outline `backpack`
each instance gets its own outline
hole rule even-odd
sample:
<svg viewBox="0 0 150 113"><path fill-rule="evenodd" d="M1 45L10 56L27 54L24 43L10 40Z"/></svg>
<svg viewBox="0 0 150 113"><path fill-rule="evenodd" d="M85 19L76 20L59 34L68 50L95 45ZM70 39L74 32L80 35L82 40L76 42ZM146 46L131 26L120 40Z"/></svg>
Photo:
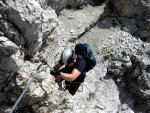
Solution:
<svg viewBox="0 0 150 113"><path fill-rule="evenodd" d="M86 58L87 66L87 71L88 71L94 68L96 64L96 60L91 49L90 50L90 46L88 44L84 44L78 43L75 47L75 53L78 55L79 54L83 56L84 56L85 60Z"/></svg>

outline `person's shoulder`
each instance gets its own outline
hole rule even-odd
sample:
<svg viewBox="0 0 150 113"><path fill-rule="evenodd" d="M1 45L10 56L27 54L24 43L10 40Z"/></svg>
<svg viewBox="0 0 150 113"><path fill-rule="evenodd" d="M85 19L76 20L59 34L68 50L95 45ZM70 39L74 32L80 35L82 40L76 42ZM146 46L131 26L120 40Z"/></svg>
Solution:
<svg viewBox="0 0 150 113"><path fill-rule="evenodd" d="M79 54L78 56L77 54L77 58L85 58L83 56Z"/></svg>
<svg viewBox="0 0 150 113"><path fill-rule="evenodd" d="M80 55L77 55L77 59L80 60L85 60L84 56Z"/></svg>

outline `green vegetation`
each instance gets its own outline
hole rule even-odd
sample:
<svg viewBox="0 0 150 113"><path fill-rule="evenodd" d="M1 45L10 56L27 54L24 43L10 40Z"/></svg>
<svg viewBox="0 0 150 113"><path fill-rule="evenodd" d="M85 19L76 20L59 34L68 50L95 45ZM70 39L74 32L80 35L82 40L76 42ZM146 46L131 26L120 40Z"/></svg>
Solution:
<svg viewBox="0 0 150 113"><path fill-rule="evenodd" d="M142 45L143 49L145 49L145 45L143 43Z"/></svg>
<svg viewBox="0 0 150 113"><path fill-rule="evenodd" d="M119 29L123 30L124 29L124 25L121 25L121 28Z"/></svg>
<svg viewBox="0 0 150 113"><path fill-rule="evenodd" d="M32 63L34 63L34 59L32 58L31 58L28 60Z"/></svg>
<svg viewBox="0 0 150 113"><path fill-rule="evenodd" d="M112 24L114 28L117 24L113 18L112 22L113 20Z"/></svg>
<svg viewBox="0 0 150 113"><path fill-rule="evenodd" d="M137 50L137 54L139 55L143 55L144 54L142 50L138 49Z"/></svg>
<svg viewBox="0 0 150 113"><path fill-rule="evenodd" d="M54 39L56 38L52 37L48 39L48 41L53 42L56 40Z"/></svg>
<svg viewBox="0 0 150 113"><path fill-rule="evenodd" d="M102 18L103 17L99 16L97 21L100 22L98 21L102 20Z"/></svg>
<svg viewBox="0 0 150 113"><path fill-rule="evenodd" d="M88 2L84 4L86 5L84 6L88 6Z"/></svg>
<svg viewBox="0 0 150 113"><path fill-rule="evenodd" d="M102 53L106 55L107 54L109 53L109 49L108 51L109 46L105 47L102 48Z"/></svg>
<svg viewBox="0 0 150 113"><path fill-rule="evenodd" d="M91 23L88 28L87 26L85 29L86 32L90 30L91 28L95 27L102 18L101 17L100 15L96 21Z"/></svg>
<svg viewBox="0 0 150 113"><path fill-rule="evenodd" d="M89 29L89 27L87 27L86 26L85 31L88 31Z"/></svg>
<svg viewBox="0 0 150 113"><path fill-rule="evenodd" d="M103 57L105 61L110 59L110 55L106 55Z"/></svg>
<svg viewBox="0 0 150 113"><path fill-rule="evenodd" d="M90 26L91 28L97 25L98 21L91 23Z"/></svg>
<svg viewBox="0 0 150 113"><path fill-rule="evenodd" d="M103 55L104 53L104 57L103 57L105 61L110 59L110 55L109 48L107 45L107 47L103 47L102 50Z"/></svg>
<svg viewBox="0 0 150 113"><path fill-rule="evenodd" d="M48 106L48 112L51 112L55 110L56 109L58 109L58 105L54 105L49 103Z"/></svg>
<svg viewBox="0 0 150 113"><path fill-rule="evenodd" d="M92 27L96 26L101 19L102 19L100 15L97 20L90 25L90 27Z"/></svg>

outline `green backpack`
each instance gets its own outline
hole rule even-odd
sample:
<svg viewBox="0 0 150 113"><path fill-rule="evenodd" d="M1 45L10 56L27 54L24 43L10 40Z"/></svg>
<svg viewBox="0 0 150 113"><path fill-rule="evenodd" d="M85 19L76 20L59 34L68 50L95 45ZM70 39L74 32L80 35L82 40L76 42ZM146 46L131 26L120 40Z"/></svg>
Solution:
<svg viewBox="0 0 150 113"><path fill-rule="evenodd" d="M87 64L87 71L88 71L94 68L96 64L96 60L91 49L90 50L90 46L87 44L82 44L80 43L76 45L75 48L75 53L78 55L79 54L85 57Z"/></svg>

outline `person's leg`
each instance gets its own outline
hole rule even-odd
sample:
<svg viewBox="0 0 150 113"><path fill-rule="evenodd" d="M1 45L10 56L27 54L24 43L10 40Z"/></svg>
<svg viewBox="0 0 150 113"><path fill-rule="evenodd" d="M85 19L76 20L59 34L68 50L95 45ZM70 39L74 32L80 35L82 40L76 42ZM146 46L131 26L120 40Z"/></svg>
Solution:
<svg viewBox="0 0 150 113"><path fill-rule="evenodd" d="M81 83L72 83L68 86L68 90L71 95L74 95L78 89Z"/></svg>
<svg viewBox="0 0 150 113"><path fill-rule="evenodd" d="M78 89L82 82L84 82L85 76L79 76L78 78L69 84L69 82L67 88L69 90L70 94L74 95ZM64 82L67 84L67 81Z"/></svg>

